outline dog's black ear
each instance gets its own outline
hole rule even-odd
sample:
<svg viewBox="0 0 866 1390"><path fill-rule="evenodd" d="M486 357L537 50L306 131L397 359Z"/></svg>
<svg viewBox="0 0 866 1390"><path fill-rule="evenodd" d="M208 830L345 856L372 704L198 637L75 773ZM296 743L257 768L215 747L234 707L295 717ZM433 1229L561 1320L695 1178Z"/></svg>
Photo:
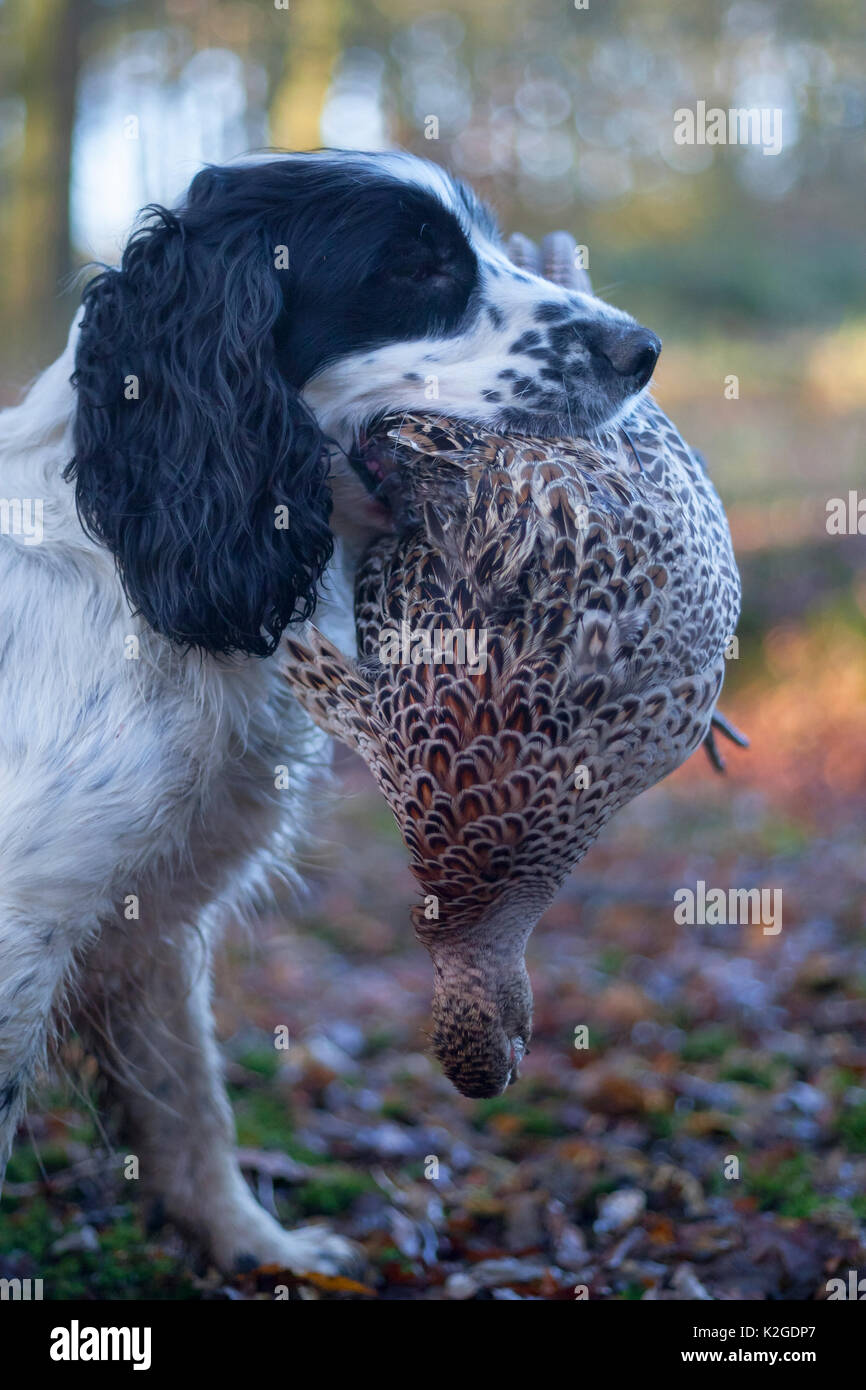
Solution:
<svg viewBox="0 0 866 1390"><path fill-rule="evenodd" d="M259 219L200 217L193 232L186 218L155 207L127 247L119 270L105 270L87 285L73 380L77 393L73 457L64 476L75 481L78 512L85 529L113 551L129 601L156 630L181 643L215 653L270 654L290 620L312 614L318 580L332 553L327 462L317 421L275 364L274 328L283 312L278 251ZM191 189L191 201L208 210L210 182L201 174Z"/></svg>

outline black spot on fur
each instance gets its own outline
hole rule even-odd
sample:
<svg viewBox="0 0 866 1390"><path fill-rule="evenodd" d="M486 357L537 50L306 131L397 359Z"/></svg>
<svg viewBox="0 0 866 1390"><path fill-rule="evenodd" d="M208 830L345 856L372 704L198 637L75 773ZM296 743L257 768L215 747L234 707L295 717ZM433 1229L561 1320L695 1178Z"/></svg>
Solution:
<svg viewBox="0 0 866 1390"><path fill-rule="evenodd" d="M510 354L525 353L530 349L535 348L541 343L541 336L533 330L528 330L512 343L508 350Z"/></svg>
<svg viewBox="0 0 866 1390"><path fill-rule="evenodd" d="M539 323L555 323L569 316L570 312L569 306L555 302L546 302L536 307L534 315L534 320Z"/></svg>
<svg viewBox="0 0 866 1390"><path fill-rule="evenodd" d="M548 334L548 342L552 350L557 353L563 353L580 344L579 331L579 325L574 321L551 328Z"/></svg>

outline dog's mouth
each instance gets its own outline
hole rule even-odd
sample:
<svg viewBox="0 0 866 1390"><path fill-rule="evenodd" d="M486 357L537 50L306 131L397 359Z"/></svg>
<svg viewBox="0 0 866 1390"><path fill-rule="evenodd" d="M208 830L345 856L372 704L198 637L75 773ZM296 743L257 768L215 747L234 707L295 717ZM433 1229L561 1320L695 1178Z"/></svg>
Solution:
<svg viewBox="0 0 866 1390"><path fill-rule="evenodd" d="M382 419L377 419L359 431L357 443L348 454L348 462L361 481L372 500L392 515L399 490L398 469L395 441L388 436L382 426Z"/></svg>

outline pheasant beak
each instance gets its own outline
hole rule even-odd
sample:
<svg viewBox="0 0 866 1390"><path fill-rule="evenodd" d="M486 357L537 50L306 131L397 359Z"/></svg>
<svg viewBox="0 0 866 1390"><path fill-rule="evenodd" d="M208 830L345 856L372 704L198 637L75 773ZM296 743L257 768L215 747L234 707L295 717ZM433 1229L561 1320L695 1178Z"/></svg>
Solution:
<svg viewBox="0 0 866 1390"><path fill-rule="evenodd" d="M496 951L481 953L438 942L430 949L434 964L433 1027L433 1051L450 1081L461 1094L476 1100L500 1095L519 1078L519 1067L527 1050L526 1040L531 1036L532 992L521 953L504 962Z"/></svg>
<svg viewBox="0 0 866 1390"><path fill-rule="evenodd" d="M390 510L399 490L398 466L394 454L394 444L386 437L362 428L359 432L357 446L348 456L349 463L375 502Z"/></svg>

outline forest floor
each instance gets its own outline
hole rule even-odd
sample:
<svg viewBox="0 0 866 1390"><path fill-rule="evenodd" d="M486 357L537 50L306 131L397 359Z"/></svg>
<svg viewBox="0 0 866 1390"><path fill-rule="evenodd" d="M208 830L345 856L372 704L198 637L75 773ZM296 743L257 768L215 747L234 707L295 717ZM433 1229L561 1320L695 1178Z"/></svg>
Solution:
<svg viewBox="0 0 866 1390"><path fill-rule="evenodd" d="M619 1299L822 1299L830 1277L866 1270L866 870L862 831L866 798L866 660L850 627L826 619L809 629L778 624L766 638L761 672L737 680L722 707L752 736L752 751L730 754L728 777L715 777L702 754L622 813L576 871L533 935L527 955L535 992L535 1034L518 1083L499 1099L478 1103L457 1096L427 1052L431 969L407 922L414 889L399 838L365 768L346 754L338 759L338 791L323 812L305 900L230 941L217 980L218 1013L245 1172L260 1200L288 1224L323 1218L364 1246L369 1264L362 1283L292 1282L293 1296L314 1298L443 1299ZM227 1284L214 1271L193 1269L170 1230L148 1235L121 1167L85 1100L68 1085L39 1095L10 1165L7 1213L0 1224L0 1277L43 1277L48 1298L268 1298L284 1277L263 1269ZM782 894L782 930L774 935L759 925L677 925L673 894L702 880L708 888L761 887ZM288 1051L273 1046L279 1028L290 1031Z"/></svg>

